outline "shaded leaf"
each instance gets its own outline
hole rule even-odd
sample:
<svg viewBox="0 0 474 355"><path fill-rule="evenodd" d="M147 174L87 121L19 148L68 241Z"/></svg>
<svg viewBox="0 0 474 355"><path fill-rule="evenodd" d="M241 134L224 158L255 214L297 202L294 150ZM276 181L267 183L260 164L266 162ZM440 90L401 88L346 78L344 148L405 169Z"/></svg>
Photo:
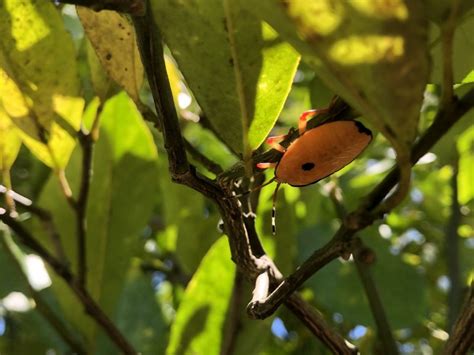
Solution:
<svg viewBox="0 0 474 355"><path fill-rule="evenodd" d="M0 96L5 110L15 124L19 127L23 141L36 156L50 167L61 169L65 167L75 144L75 134L79 127L83 103L83 99L79 97L80 85L76 66L74 45L69 35L65 30L62 19L52 3L20 0L4 0L0 7Z"/></svg>
<svg viewBox="0 0 474 355"><path fill-rule="evenodd" d="M179 2L164 0L154 0L152 4L157 24L162 32L165 40L178 64L181 71L204 113L217 132L232 150L247 155L261 144L276 121L288 93L298 60L298 56L290 46L282 41L270 26L262 22L241 7L240 2L205 1L189 2Z"/></svg>
<svg viewBox="0 0 474 355"><path fill-rule="evenodd" d="M219 354L222 340L222 334L225 316L231 294L235 267L232 261L226 237L221 237L211 248L203 259L199 268L188 285L177 313L175 321L171 329L170 341L166 353L172 355L196 353L197 354Z"/></svg>
<svg viewBox="0 0 474 355"><path fill-rule="evenodd" d="M137 262L130 269L127 274L127 278L125 286L120 296L115 316L115 321L118 327L127 337L131 342L137 351L145 355L163 354L167 343L167 335L168 327L163 317L153 290L150 278L143 274ZM98 353L103 354L116 354L116 349L105 342L99 349Z"/></svg>
<svg viewBox="0 0 474 355"><path fill-rule="evenodd" d="M468 75L472 70L472 64L474 60L474 40L471 35L474 31L474 11L470 11L466 16L462 16L455 30L453 41L453 74L455 83L461 83ZM440 38L440 28L433 25L430 33L431 41L435 44L431 50L433 66L430 82L437 84L441 84L443 79L443 61L442 42Z"/></svg>
<svg viewBox="0 0 474 355"><path fill-rule="evenodd" d="M124 283L131 258L138 253L140 244L139 235L146 224L152 210L157 188L156 179L156 162L157 154L151 135L132 101L123 92L107 101L100 115L101 127L100 137L95 147L94 162L87 216L88 222L87 247L88 287L92 295L109 315L114 315L120 293ZM74 214L59 190L55 177L51 177L40 196L40 204L52 212L63 240L71 265L75 269L77 264L76 257L77 252ZM84 314L76 299L61 280L55 279L53 285L66 317L86 335L91 346L95 346L97 331L95 324ZM78 187L81 169L80 152L76 150L66 172L74 192L78 192Z"/></svg>
<svg viewBox="0 0 474 355"><path fill-rule="evenodd" d="M414 266L404 263L399 255L392 255L389 251L389 243L374 233L365 232L364 241L366 245L376 252L377 261L370 269L381 299L387 313L389 322L394 329L412 327L423 318L425 309L425 290L422 276ZM368 304L353 262L342 262L336 259L312 277L307 283L314 292L316 302L331 314L337 312L343 315L344 320L352 324L360 324L374 326L374 322L370 312ZM315 233L308 230L301 236L303 241L315 234L322 237L332 235L325 229ZM312 243L323 243L322 238ZM305 254L312 252L308 250Z"/></svg>
<svg viewBox="0 0 474 355"><path fill-rule="evenodd" d="M172 234L173 241L171 251L175 252L179 263L187 274L192 275L198 267L202 259L207 252L210 246L218 239L219 235L217 228L218 218L217 213L212 213L209 205L206 199L199 193L184 186L172 182L168 174L168 167L166 163L160 164L160 185L161 189L160 198L163 204L164 208L163 214L164 222L167 227L166 233ZM158 236L158 242L163 243L164 237L162 234Z"/></svg>

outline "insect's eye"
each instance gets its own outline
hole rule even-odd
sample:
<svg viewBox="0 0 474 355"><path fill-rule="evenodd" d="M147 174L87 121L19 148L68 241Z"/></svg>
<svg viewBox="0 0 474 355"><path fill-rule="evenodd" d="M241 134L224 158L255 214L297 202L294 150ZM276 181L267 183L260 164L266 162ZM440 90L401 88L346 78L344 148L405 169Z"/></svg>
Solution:
<svg viewBox="0 0 474 355"><path fill-rule="evenodd" d="M302 164L301 168L305 171L309 171L313 169L315 166L315 164L311 162L307 162L303 164Z"/></svg>

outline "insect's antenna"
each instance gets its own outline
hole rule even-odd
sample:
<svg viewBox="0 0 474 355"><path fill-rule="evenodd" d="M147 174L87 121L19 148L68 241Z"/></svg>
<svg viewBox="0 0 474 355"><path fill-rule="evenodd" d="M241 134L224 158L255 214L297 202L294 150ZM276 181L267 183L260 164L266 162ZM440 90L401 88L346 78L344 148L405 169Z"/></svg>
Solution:
<svg viewBox="0 0 474 355"><path fill-rule="evenodd" d="M230 198L236 198L244 196L250 193L258 190L270 184L275 181L276 177L274 177L269 180L270 181L265 182L262 184L251 189L240 194L234 195Z"/></svg>
<svg viewBox="0 0 474 355"><path fill-rule="evenodd" d="M272 235L276 236L276 208L277 196L278 190L281 184L282 183L278 182L273 195L272 214Z"/></svg>

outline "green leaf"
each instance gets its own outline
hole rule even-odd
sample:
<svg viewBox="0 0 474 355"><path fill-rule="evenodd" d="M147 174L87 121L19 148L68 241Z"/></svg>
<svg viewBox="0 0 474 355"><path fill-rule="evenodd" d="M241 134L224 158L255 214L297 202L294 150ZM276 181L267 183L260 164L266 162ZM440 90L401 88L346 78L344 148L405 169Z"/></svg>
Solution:
<svg viewBox="0 0 474 355"><path fill-rule="evenodd" d="M303 59L307 61L330 89L344 98L386 136L398 151L406 154L409 146L415 137L420 108L429 70L429 59L427 53L427 25L420 2L405 1L377 2L355 0L351 1L306 1L302 0L287 2L284 7L278 2L267 0L256 2L246 0L247 7L271 25L302 54Z"/></svg>
<svg viewBox="0 0 474 355"><path fill-rule="evenodd" d="M93 171L87 215L87 246L88 288L92 295L109 315L114 314L132 257L139 252L140 243L139 234L145 226L152 211L157 191L157 173L156 164L157 154L152 137L131 99L122 92L106 102L100 115L101 128L100 137L95 147ZM76 242L75 219L71 209L60 192L55 177L51 177L40 196L40 204L52 212L63 240L71 265L75 270L77 249ZM86 335L91 346L95 346L97 332L97 328L85 314L75 298L61 280L55 279L53 285L66 317ZM81 168L80 152L76 150L66 171L67 176L74 192L78 191Z"/></svg>
<svg viewBox="0 0 474 355"><path fill-rule="evenodd" d="M56 353L71 353L71 350L64 341L51 326L45 318L35 310L31 310L23 313L16 312L9 314L8 321L6 325L6 332L0 338L0 352L3 354L45 354L53 351Z"/></svg>
<svg viewBox="0 0 474 355"><path fill-rule="evenodd" d="M74 45L62 22L62 18L51 2L24 0L4 0L0 6L0 99L6 112L20 129L22 140L36 156L47 165L59 170L66 166L75 144L76 132L79 128L84 99L79 97L80 85L76 64Z"/></svg>
<svg viewBox="0 0 474 355"><path fill-rule="evenodd" d="M453 69L454 82L458 84L465 80L469 80L467 77L473 69L473 64L474 42L471 36L474 31L474 11L470 11L466 16L462 16L455 30L453 41L453 59ZM432 72L430 82L437 84L441 84L443 80L443 61L442 42L440 38L440 28L433 25L430 32L431 41L435 44L431 50L432 60Z"/></svg>
<svg viewBox="0 0 474 355"><path fill-rule="evenodd" d="M14 247L17 251L18 248L13 241L5 224L0 224L0 268L2 272L0 275L0 300L6 296L11 292L20 292L25 293L29 290L27 281L23 272L19 266L18 262L11 251ZM19 250L17 257L19 259L24 259L24 254Z"/></svg>
<svg viewBox="0 0 474 355"><path fill-rule="evenodd" d="M137 351L145 355L163 354L165 350L167 339L168 326L164 320L148 275L144 275L140 268L137 260L127 273L127 278L125 286L120 296L115 317L115 323L131 342ZM116 349L109 343L102 343L103 347L99 347L98 354L116 354Z"/></svg>
<svg viewBox="0 0 474 355"><path fill-rule="evenodd" d="M219 354L222 340L222 331L225 321L225 316L232 290L235 266L232 262L226 237L221 237L211 248L203 260L199 268L188 285L176 315L171 331L170 341L166 353L170 354Z"/></svg>
<svg viewBox="0 0 474 355"><path fill-rule="evenodd" d="M137 105L140 103L139 95L139 91L143 81L144 71L138 50L134 29L125 16L113 11L104 10L99 12L83 7L77 7L77 13L84 27L85 32L95 50L100 62L110 77L127 92Z"/></svg>
<svg viewBox="0 0 474 355"><path fill-rule="evenodd" d="M225 141L232 150L247 156L261 144L273 126L282 108L289 91L298 61L298 56L290 46L282 40L269 25L260 21L242 7L240 1L214 1L178 2L167 0L153 0L152 5L156 21L186 81L203 111L220 137Z"/></svg>

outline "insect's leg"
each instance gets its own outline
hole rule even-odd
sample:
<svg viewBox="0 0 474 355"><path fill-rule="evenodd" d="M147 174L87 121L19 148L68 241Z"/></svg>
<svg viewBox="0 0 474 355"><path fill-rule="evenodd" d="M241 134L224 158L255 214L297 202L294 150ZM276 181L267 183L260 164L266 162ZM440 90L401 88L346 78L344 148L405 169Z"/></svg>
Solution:
<svg viewBox="0 0 474 355"><path fill-rule="evenodd" d="M276 163L262 162L263 163L258 163L256 164L257 168L263 169L272 168L276 166Z"/></svg>
<svg viewBox="0 0 474 355"><path fill-rule="evenodd" d="M278 182L273 195L272 208L272 235L276 235L276 208L277 196L278 190L281 184L281 183Z"/></svg>
<svg viewBox="0 0 474 355"><path fill-rule="evenodd" d="M309 119L314 117L319 114L326 113L329 111L329 108L324 108L320 109L314 109L303 112L300 116L298 126L300 137L306 130L306 126Z"/></svg>
<svg viewBox="0 0 474 355"><path fill-rule="evenodd" d="M279 144L280 141L284 140L287 136L287 134L283 135L274 136L267 138L266 143L270 145L272 149L274 149L283 153L286 151L286 148Z"/></svg>

